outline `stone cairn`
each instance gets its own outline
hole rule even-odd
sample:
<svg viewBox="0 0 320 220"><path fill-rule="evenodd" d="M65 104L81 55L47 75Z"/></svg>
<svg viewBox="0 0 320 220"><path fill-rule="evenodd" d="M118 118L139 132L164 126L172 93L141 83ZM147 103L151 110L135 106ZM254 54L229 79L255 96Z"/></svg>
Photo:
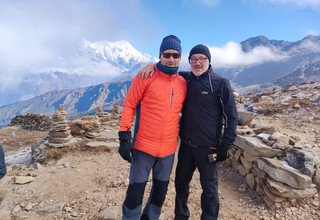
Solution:
<svg viewBox="0 0 320 220"><path fill-rule="evenodd" d="M55 111L52 119L53 123L53 125L50 131L49 130L48 145L51 147L63 147L68 146L69 142L72 138L70 128L66 119L67 113L64 109L64 105L60 105L59 111Z"/></svg>
<svg viewBox="0 0 320 220"><path fill-rule="evenodd" d="M109 114L108 113L103 111L101 107L99 107L101 106L97 107L96 111L96 115L97 115L101 124L101 126L107 126L108 123L106 122L110 121L110 117L111 118Z"/></svg>
<svg viewBox="0 0 320 220"><path fill-rule="evenodd" d="M272 209L278 209L286 207L286 204L291 204L298 200L304 200L311 199L317 194L317 188L320 192L320 165L314 153L301 147L295 145L295 140L277 131L276 127L259 126L251 128L247 125L252 121L253 117L252 112L246 112L238 108L239 119L237 131L238 135L233 144L233 146L229 152L231 157L233 166L245 179L250 188L256 191L264 201L267 206Z"/></svg>
<svg viewBox="0 0 320 220"><path fill-rule="evenodd" d="M112 111L112 118L115 119L119 119L121 115L121 111L118 103L115 103Z"/></svg>
<svg viewBox="0 0 320 220"><path fill-rule="evenodd" d="M85 133L85 137L89 139L94 139L99 137L101 132L101 124L99 120L98 116L94 115L96 116L85 116L80 119L83 121L88 121L90 124L90 128Z"/></svg>

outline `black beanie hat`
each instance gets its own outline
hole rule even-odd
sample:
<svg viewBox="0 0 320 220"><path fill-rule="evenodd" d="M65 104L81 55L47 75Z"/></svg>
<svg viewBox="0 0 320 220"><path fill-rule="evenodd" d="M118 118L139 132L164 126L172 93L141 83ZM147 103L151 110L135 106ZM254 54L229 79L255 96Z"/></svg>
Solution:
<svg viewBox="0 0 320 220"><path fill-rule="evenodd" d="M189 59L190 61L191 56L194 54L202 54L206 56L209 60L209 63L211 63L211 55L208 47L204 45L200 44L199 44L195 46L191 49L191 50L189 54L188 60Z"/></svg>
<svg viewBox="0 0 320 220"><path fill-rule="evenodd" d="M160 49L159 57L160 57L162 53L166 50L171 49L178 51L180 54L181 52L181 42L179 38L174 35L170 35L165 37L164 37L161 44Z"/></svg>

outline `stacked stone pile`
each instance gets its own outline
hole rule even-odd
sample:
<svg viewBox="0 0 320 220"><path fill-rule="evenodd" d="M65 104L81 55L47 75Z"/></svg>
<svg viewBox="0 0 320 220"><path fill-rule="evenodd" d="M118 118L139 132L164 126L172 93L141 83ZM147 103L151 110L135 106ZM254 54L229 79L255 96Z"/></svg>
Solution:
<svg viewBox="0 0 320 220"><path fill-rule="evenodd" d="M94 139L100 136L101 130L101 126L99 125L101 125L98 117L97 116L93 116L91 120L91 125L89 130L85 133L85 137L86 137L90 139Z"/></svg>
<svg viewBox="0 0 320 220"><path fill-rule="evenodd" d="M67 113L64 109L62 105L59 111L55 110L53 117L52 116L53 125L50 131L49 130L48 145L51 147L65 147L69 145L72 138L70 128L68 125L68 121L66 119Z"/></svg>
<svg viewBox="0 0 320 220"><path fill-rule="evenodd" d="M91 125L87 126L87 130L84 134L86 138L87 143L86 141L85 147L91 148L97 148L104 149L108 151L109 151L113 148L118 147L118 142L115 142L115 133L117 133L117 130L111 129L110 131L110 128L102 129L100 121L98 116L96 115L94 116L85 116L81 118L82 123Z"/></svg>
<svg viewBox="0 0 320 220"><path fill-rule="evenodd" d="M250 187L258 193L270 208L280 208L293 201L293 200L310 199L316 195L318 189L320 192L320 164L319 156L310 150L305 150L301 147L297 146L296 141L292 138L280 133L276 127L267 127L261 126L252 128L246 125L250 123L253 117L250 113L238 109L239 113L239 121L240 125L237 130L238 134L233 147L230 151L233 167L243 176Z"/></svg>
<svg viewBox="0 0 320 220"><path fill-rule="evenodd" d="M118 103L115 103L112 111L112 119L119 119L121 114L121 111Z"/></svg>
<svg viewBox="0 0 320 220"><path fill-rule="evenodd" d="M86 115L81 118L81 124L85 125L84 136L89 139L94 139L98 138L101 134L101 124L97 115Z"/></svg>
<svg viewBox="0 0 320 220"><path fill-rule="evenodd" d="M97 107L96 112L96 114L98 117L102 127L107 126L108 124L107 122L111 120L111 117L109 113L103 111L101 107Z"/></svg>

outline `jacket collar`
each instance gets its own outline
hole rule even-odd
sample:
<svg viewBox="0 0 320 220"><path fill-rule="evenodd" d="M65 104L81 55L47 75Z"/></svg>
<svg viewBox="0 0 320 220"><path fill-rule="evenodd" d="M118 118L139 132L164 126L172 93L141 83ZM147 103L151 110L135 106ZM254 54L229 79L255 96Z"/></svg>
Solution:
<svg viewBox="0 0 320 220"><path fill-rule="evenodd" d="M156 73L157 71L160 77L165 79L167 80L171 80L177 77L178 77L178 72L174 74L167 74L161 71L157 68L156 64L154 65L155 71Z"/></svg>

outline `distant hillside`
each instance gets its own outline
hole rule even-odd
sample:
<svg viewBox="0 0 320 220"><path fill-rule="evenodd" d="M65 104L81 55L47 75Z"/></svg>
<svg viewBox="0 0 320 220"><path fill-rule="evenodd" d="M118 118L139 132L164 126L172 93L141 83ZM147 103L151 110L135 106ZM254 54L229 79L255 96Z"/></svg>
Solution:
<svg viewBox="0 0 320 220"><path fill-rule="evenodd" d="M100 76L92 76L75 74L71 74L59 72L47 72L45 73L37 73L31 74L24 76L22 80L16 85L11 86L0 93L0 106L3 105L14 104L12 103L23 101L43 94L49 91L69 89L81 87L85 87L96 84L104 82L106 79L106 77Z"/></svg>
<svg viewBox="0 0 320 220"><path fill-rule="evenodd" d="M64 105L67 112L71 116L84 113L95 110L97 106L102 106L104 110L111 110L115 102L121 103L121 104L133 79L129 79L111 83L105 83L84 88L56 91L52 91L28 100L13 104L0 107L0 127L8 124L12 118L18 115L22 115L28 112L33 113L38 113L50 115L62 104Z"/></svg>
<svg viewBox="0 0 320 220"><path fill-rule="evenodd" d="M287 75L274 80L274 81L268 83L258 84L248 86L244 87L235 86L237 91L241 94L255 93L259 93L274 88L285 87L293 85L297 85L306 83L315 82L320 82L320 61L313 63L299 68L293 72Z"/></svg>
<svg viewBox="0 0 320 220"><path fill-rule="evenodd" d="M278 86L284 86L295 85L303 83L316 82L320 82L320 61L308 65L304 66L303 66L299 68L295 71L292 73L278 79L277 79L271 83Z"/></svg>

